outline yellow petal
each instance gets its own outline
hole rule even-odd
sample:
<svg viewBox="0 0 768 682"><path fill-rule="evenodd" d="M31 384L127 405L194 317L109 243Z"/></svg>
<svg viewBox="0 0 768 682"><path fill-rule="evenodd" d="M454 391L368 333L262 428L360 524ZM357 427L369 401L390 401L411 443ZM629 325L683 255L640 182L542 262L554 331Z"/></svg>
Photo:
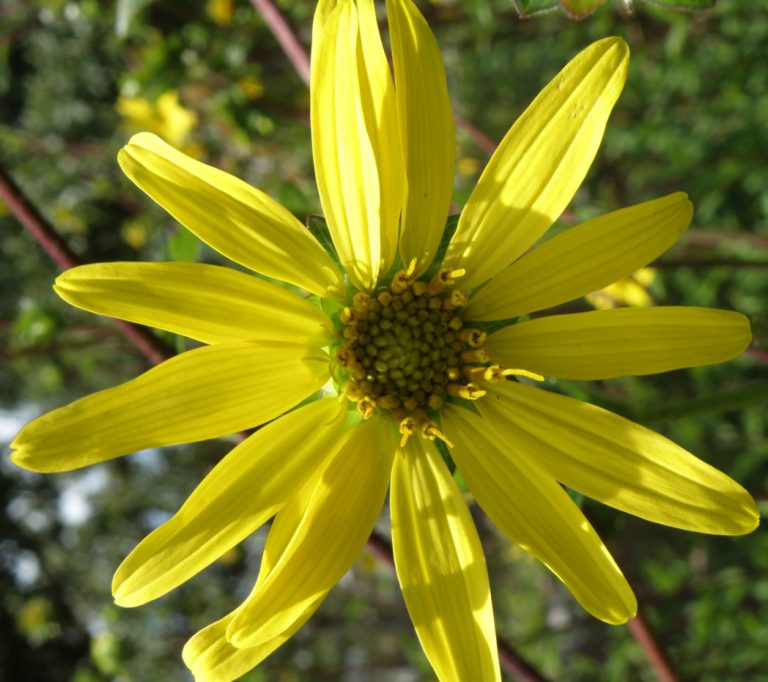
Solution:
<svg viewBox="0 0 768 682"><path fill-rule="evenodd" d="M320 41L314 45L310 92L312 137L316 176L322 205L335 246L349 277L356 287L367 290L374 288L380 272L386 272L395 255L398 235L398 220L404 199L404 169L398 129L394 88L378 30L372 0L344 1L330 12L324 2L316 20L315 32Z"/></svg>
<svg viewBox="0 0 768 682"><path fill-rule="evenodd" d="M488 575L482 547L466 503L433 444L420 438L411 438L405 449L399 451L394 461L390 499L393 548L397 573L407 607L422 646L440 681L468 680L500 680L499 665Z"/></svg>
<svg viewBox="0 0 768 682"><path fill-rule="evenodd" d="M613 37L598 41L579 53L542 91L511 128L489 162L462 213L458 227L446 254L446 262L468 270L461 286L473 288L501 271L531 247L565 209L582 181L596 153L610 112L624 85L628 60L628 48L622 39Z"/></svg>
<svg viewBox="0 0 768 682"><path fill-rule="evenodd" d="M237 648L226 639L226 632L238 609L195 634L185 645L182 654L185 663L198 681L215 682L232 682L260 663L291 637L311 617L327 595L327 590L294 622L281 634L262 644L247 648ZM296 533L309 501L313 489L320 479L310 480L285 506L276 516L270 529L262 557L256 589L264 582Z"/></svg>
<svg viewBox="0 0 768 682"><path fill-rule="evenodd" d="M352 428L345 443L334 455L313 493L299 527L267 578L251 593L230 625L227 636L236 647L247 647L266 642L285 631L310 608L315 601L337 583L357 558L371 532L385 498L396 440L395 430L388 421L375 418Z"/></svg>
<svg viewBox="0 0 768 682"><path fill-rule="evenodd" d="M255 271L296 285L322 296L340 296L344 288L340 275L329 255L292 214L265 194L225 172L197 161L176 150L151 133L134 135L118 156L119 165L130 179L181 223L209 245L227 257Z"/></svg>
<svg viewBox="0 0 768 682"><path fill-rule="evenodd" d="M402 220L403 226L400 239L400 252L403 263L407 264L416 259L416 276L428 268L434 257L442 235L453 192L455 145L455 131L444 70L439 48L425 20L411 0L387 0L387 10L394 67L398 117L404 155L408 190Z"/></svg>
<svg viewBox="0 0 768 682"><path fill-rule="evenodd" d="M68 303L89 311L159 328L186 336L205 343L216 343L238 340L278 340L328 346L333 336L333 328L328 318L315 306L283 288L260 279L228 268L196 263L106 263L85 265L68 270L56 279L55 290Z"/></svg>
<svg viewBox="0 0 768 682"><path fill-rule="evenodd" d="M257 529L283 506L296 488L300 488L323 464L333 446L341 437L346 409L337 399L325 399L309 404L265 426L231 451L203 480L176 514L146 537L124 560L115 574L112 586L116 603L122 606L137 606L164 594L189 579Z"/></svg>
<svg viewBox="0 0 768 682"><path fill-rule="evenodd" d="M645 519L687 530L717 534L741 534L749 532L758 525L758 512L750 495L734 481L662 436L623 418L590 404L513 382L488 385L490 399L478 402L480 411L496 428L510 451L514 452L519 459L536 463L551 476L577 491L602 502Z"/></svg>
<svg viewBox="0 0 768 682"><path fill-rule="evenodd" d="M522 257L495 277L472 298L466 314L468 319L483 320L507 319L560 304L603 288L641 268L665 251L676 241L689 224L694 209L684 193L675 194L616 211L589 221L552 238Z"/></svg>
<svg viewBox="0 0 768 682"><path fill-rule="evenodd" d="M545 317L509 326L491 335L485 343L495 362L512 367L521 367L539 374L561 378L594 380L633 375L644 375L727 361L741 354L750 342L751 337L748 319L739 313L715 309L684 307L662 307L658 308L621 308Z"/></svg>
<svg viewBox="0 0 768 682"><path fill-rule="evenodd" d="M499 437L489 421L461 407L449 406L444 412L444 428L455 445L451 452L460 472L482 509L501 530L548 566L565 584L582 606L599 619L611 623L622 623L635 615L637 606L633 593L609 552L586 519L564 490L549 475L544 473L521 452L512 449Z"/></svg>
<svg viewBox="0 0 768 682"><path fill-rule="evenodd" d="M143 449L202 440L236 432L275 418L321 387L329 379L328 356L321 350L312 346L282 342L236 342L199 348L178 355L124 384L98 392L41 416L22 429L11 445L13 462L25 468L42 472L66 471Z"/></svg>

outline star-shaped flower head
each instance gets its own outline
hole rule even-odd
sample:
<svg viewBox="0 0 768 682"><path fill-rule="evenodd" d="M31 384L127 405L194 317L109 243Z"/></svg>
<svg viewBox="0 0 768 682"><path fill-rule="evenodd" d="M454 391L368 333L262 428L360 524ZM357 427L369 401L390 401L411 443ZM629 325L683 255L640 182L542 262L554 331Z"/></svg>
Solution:
<svg viewBox="0 0 768 682"><path fill-rule="evenodd" d="M586 174L625 79L629 50L620 38L607 38L585 48L555 77L514 124L489 162L451 234L444 234L453 184L454 130L440 52L422 16L410 0L387 0L394 78L385 56L372 0L323 0L315 13L311 80L311 123L316 176L330 238L327 251L291 214L263 193L226 173L191 159L149 134L137 134L120 153L119 163L136 184L211 247L249 270L307 291L320 305L277 284L222 266L182 263L119 263L78 267L58 277L56 291L78 307L179 333L206 344L171 359L134 380L46 414L24 428L13 443L15 463L37 471L67 470L147 448L212 438L262 425L210 471L176 515L145 538L119 567L113 582L116 602L131 607L153 600L195 575L274 516L255 588L240 607L192 637L183 655L198 680L232 680L259 663L304 624L362 551L389 491L392 535L397 575L420 642L441 681L500 679L488 576L479 537L443 454L453 460L479 505L503 532L546 564L589 612L608 623L623 623L637 611L635 597L608 550L561 485L653 522L706 533L741 534L756 528L758 517L754 501L738 484L660 435L600 408L539 388L538 375L571 379L598 379L654 373L728 360L741 353L750 340L749 323L738 313L689 307L618 309L524 319L608 285L646 265L671 245L691 221L691 203L679 193L604 215L535 245L564 210Z"/></svg>

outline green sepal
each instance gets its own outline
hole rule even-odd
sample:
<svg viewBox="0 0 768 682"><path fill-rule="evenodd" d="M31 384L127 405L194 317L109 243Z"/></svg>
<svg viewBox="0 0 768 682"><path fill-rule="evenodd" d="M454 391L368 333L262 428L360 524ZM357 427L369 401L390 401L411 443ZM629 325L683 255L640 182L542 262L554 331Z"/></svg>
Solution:
<svg viewBox="0 0 768 682"><path fill-rule="evenodd" d="M433 441L435 446L440 454L452 476L456 473L456 466L450 454L450 451L446 443L437 438Z"/></svg>
<svg viewBox="0 0 768 682"><path fill-rule="evenodd" d="M443 233L434 258L430 266L421 278L425 281L431 280L437 273L442 266L445 255L449 244L456 231L459 222L460 214L449 215L446 221Z"/></svg>
<svg viewBox="0 0 768 682"><path fill-rule="evenodd" d="M342 264L334 244L328 227L327 222L323 216L316 214L309 214L306 219L306 226L310 232L325 250L337 265L343 270Z"/></svg>

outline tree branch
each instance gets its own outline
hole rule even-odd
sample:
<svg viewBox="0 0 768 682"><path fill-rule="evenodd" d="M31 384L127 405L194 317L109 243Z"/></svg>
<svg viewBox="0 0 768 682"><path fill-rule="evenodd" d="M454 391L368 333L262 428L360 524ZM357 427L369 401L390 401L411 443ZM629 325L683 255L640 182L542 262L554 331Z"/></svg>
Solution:
<svg viewBox="0 0 768 682"><path fill-rule="evenodd" d="M0 195L16 218L58 266L62 271L82 264L82 260L74 253L63 238L35 207L5 170L0 165ZM114 322L126 336L151 363L158 364L174 355L163 343L146 328L123 320L114 319Z"/></svg>

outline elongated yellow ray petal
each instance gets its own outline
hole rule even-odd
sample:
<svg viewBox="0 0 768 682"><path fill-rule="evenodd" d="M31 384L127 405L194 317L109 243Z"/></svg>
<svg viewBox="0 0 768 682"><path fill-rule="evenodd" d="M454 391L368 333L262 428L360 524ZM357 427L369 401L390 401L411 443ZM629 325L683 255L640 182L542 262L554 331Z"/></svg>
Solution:
<svg viewBox="0 0 768 682"><path fill-rule="evenodd" d="M440 681L447 682L458 680L500 680L500 675L489 583L483 550L466 503L433 444L420 438L411 438L406 447L397 453L393 468L390 498L393 548L398 578L408 610L422 646Z"/></svg>
<svg viewBox="0 0 768 682"><path fill-rule="evenodd" d="M593 380L632 375L644 375L727 361L741 354L750 342L751 337L748 318L738 313L714 309L686 307L662 307L658 308L622 308L540 318L507 327L491 335L485 344L496 361L508 366L521 367L539 374L561 378Z"/></svg>
<svg viewBox="0 0 768 682"><path fill-rule="evenodd" d="M24 468L43 472L66 471L146 448L190 442L216 437L252 427L277 417L323 385L329 378L328 356L317 347L284 342L264 341L260 342L236 342L203 347L180 354L124 384L98 392L41 416L22 429L11 444L13 461Z"/></svg>
<svg viewBox="0 0 768 682"><path fill-rule="evenodd" d="M446 253L446 263L467 269L462 285L471 289L500 272L532 246L565 209L586 174L600 143L607 120L624 84L628 60L628 48L622 39L613 37L595 42L580 53L546 86L511 128L489 162L462 213L458 227Z"/></svg>
<svg viewBox="0 0 768 682"><path fill-rule="evenodd" d="M185 663L199 682L230 682L238 678L257 665L291 637L312 616L327 595L326 591L283 633L263 644L247 648L237 648L226 639L226 632L238 609L195 634L186 644L182 653ZM295 534L311 497L313 487L322 479L317 475L305 484L275 517L269 532L262 557L256 588L264 582Z"/></svg>
<svg viewBox="0 0 768 682"><path fill-rule="evenodd" d="M279 635L305 614L308 608L340 579L357 558L373 528L385 497L396 441L395 431L389 422L374 417L350 430L348 439L333 457L315 490L299 527L267 578L249 596L229 626L227 637L237 647L248 647L266 642Z"/></svg>
<svg viewBox="0 0 768 682"><path fill-rule="evenodd" d="M265 194L230 174L197 161L176 150L154 135L147 133L134 135L118 156L118 162L128 177L183 225L212 247L227 257L255 271L296 285L322 296L341 296L344 289L343 281L330 256L292 214Z"/></svg>
<svg viewBox="0 0 768 682"><path fill-rule="evenodd" d="M568 486L599 501L648 520L687 530L717 534L741 534L751 532L758 524L759 516L752 497L736 482L657 433L593 405L514 382L489 385L489 400L477 404L481 412L495 427L508 449L520 460L535 462L551 476Z"/></svg>
<svg viewBox="0 0 768 682"><path fill-rule="evenodd" d="M428 268L434 257L442 235L452 196L453 188L455 149L455 131L443 65L438 45L424 18L411 0L387 0L387 11L395 76L395 87L400 133L403 144L408 191L401 224L400 252L403 263L408 264L416 259L416 277Z"/></svg>
<svg viewBox="0 0 768 682"><path fill-rule="evenodd" d="M394 88L378 30L372 0L360 0L356 3L346 0L331 11L322 13L315 26L319 41L313 52L311 95L311 119L314 162L321 202L335 246L350 279L359 289L368 290L374 288L380 272L386 272L396 253L398 233L398 221L404 200L404 168L399 136Z"/></svg>
<svg viewBox="0 0 768 682"><path fill-rule="evenodd" d="M473 297L466 311L466 318L485 321L505 319L558 305L605 287L643 267L665 251L674 243L690 223L693 209L685 194L676 193L665 197L615 211L588 221L552 238L522 257L496 276Z"/></svg>
<svg viewBox="0 0 768 682"><path fill-rule="evenodd" d="M451 452L461 474L483 510L502 531L548 566L565 584L582 606L596 617L610 623L622 623L635 615L637 606L633 593L607 549L578 508L553 478L543 472L519 451L512 450L497 434L488 421L461 407L449 406L444 412L444 428L455 445Z"/></svg>
<svg viewBox="0 0 768 682"><path fill-rule="evenodd" d="M175 515L145 538L124 560L115 574L112 587L116 603L122 606L137 606L165 594L193 576L249 535L277 512L298 488L320 468L341 436L346 408L338 399L325 399L309 404L265 426L231 451L203 480Z"/></svg>
<svg viewBox="0 0 768 682"><path fill-rule="evenodd" d="M283 288L260 279L228 268L196 263L107 263L85 265L68 270L57 278L54 288L59 295L70 304L92 312L172 331L206 343L217 343L238 340L277 340L315 344L319 346L328 345L333 336L333 328L329 319L315 306Z"/></svg>

